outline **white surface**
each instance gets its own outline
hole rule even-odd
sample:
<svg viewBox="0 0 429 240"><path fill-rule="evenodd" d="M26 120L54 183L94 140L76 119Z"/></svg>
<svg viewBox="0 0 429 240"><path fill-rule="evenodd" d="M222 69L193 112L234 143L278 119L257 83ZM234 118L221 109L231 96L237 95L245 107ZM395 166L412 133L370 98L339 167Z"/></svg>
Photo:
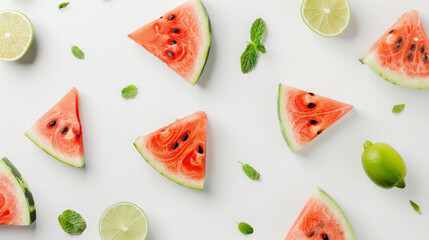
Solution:
<svg viewBox="0 0 429 240"><path fill-rule="evenodd" d="M262 239L266 240L283 239L317 184L331 195L345 211L355 231L357 239L370 240L424 239L429 219L428 169L429 90L413 90L392 85L374 74L358 60L404 11L419 9L425 26L429 29L429 6L425 0L394 1L382 0L353 0L350 26L341 37L329 39L318 36L306 27L299 14L300 1L270 0L204 0L212 23L213 42L207 66L198 84L193 87L125 35L181 3L181 0L128 0L74 1L62 11L57 10L58 1L42 0L1 0L0 9L17 9L28 15L35 27L35 42L29 54L19 63L0 63L0 154L10 158L20 170L31 187L37 205L37 222L31 227L0 227L0 239L13 240L36 239L98 239L98 219L108 206L119 201L132 201L142 207L148 215L150 227L148 240ZM148 133L197 110L206 110L209 119L206 187L204 191L188 189L169 181L151 168L136 151L132 143L141 134ZM279 81L355 105L354 111L300 154L292 154L284 141L278 125L276 104ZM80 90L81 110L87 167L83 169L73 168L54 159L35 146L23 133L74 85ZM387 142L398 150L405 160L408 170L406 189L384 190L373 184L364 174L360 161L363 141L367 140ZM249 31L252 21L261 16L267 22L266 54L260 56L256 69L246 76L240 72L239 58L249 38ZM82 236L72 237L64 233L57 222L57 216L65 209L75 209L85 217L88 227ZM252 182L243 174L237 161L248 162L261 172L261 182ZM119 90L131 83L138 84L140 93L136 99L127 101L121 98ZM247 238L237 231L235 221L245 221L253 225L255 233ZM87 54L84 61L75 60L70 51L71 45L77 45ZM398 116L391 113L392 105L406 103L406 109ZM416 214L408 203L409 198L421 205L423 216Z"/></svg>

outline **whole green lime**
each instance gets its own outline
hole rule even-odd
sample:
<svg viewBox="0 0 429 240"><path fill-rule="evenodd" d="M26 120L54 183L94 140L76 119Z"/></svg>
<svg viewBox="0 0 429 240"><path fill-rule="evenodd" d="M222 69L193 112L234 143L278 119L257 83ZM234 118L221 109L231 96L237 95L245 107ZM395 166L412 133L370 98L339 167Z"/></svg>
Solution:
<svg viewBox="0 0 429 240"><path fill-rule="evenodd" d="M390 188L394 187L403 188L406 186L404 179L406 175L406 167L404 162L402 158L396 150L387 144L383 143L374 143L367 141L363 144L364 148L364 151L362 155L362 164L365 171L367 175L374 183L383 188Z"/></svg>

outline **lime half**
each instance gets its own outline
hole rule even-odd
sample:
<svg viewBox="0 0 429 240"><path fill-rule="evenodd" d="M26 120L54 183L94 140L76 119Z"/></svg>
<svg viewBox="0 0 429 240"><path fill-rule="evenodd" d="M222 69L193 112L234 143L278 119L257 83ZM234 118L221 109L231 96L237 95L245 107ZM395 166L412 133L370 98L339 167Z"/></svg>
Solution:
<svg viewBox="0 0 429 240"><path fill-rule="evenodd" d="M0 12L0 60L5 61L15 61L21 58L25 54L32 44L34 32L32 24L30 20L23 14L17 11L11 10L5 10Z"/></svg>
<svg viewBox="0 0 429 240"><path fill-rule="evenodd" d="M143 210L133 203L127 202L120 202L111 206L106 210L101 217L99 224L99 229L100 235L102 240L144 240L148 233L148 220Z"/></svg>
<svg viewBox="0 0 429 240"><path fill-rule="evenodd" d="M312 30L322 36L327 37L332 37L340 35L347 27L350 21L351 13L349 3L347 0L303 0L301 8L301 15L306 25Z"/></svg>

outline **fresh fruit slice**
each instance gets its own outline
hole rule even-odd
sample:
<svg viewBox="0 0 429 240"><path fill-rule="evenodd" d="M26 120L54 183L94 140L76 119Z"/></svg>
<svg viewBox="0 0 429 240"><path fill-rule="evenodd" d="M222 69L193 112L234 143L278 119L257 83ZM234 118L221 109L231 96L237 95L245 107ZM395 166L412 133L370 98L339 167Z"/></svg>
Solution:
<svg viewBox="0 0 429 240"><path fill-rule="evenodd" d="M100 219L99 226L99 232L102 240L142 240L146 239L148 232L148 220L143 210L133 203L129 202L119 202L109 207L103 214Z"/></svg>
<svg viewBox="0 0 429 240"><path fill-rule="evenodd" d="M320 189L316 188L297 219L290 230L285 239L286 240L311 240L315 239L328 240L355 240L353 230L346 216L336 202L324 192Z"/></svg>
<svg viewBox="0 0 429 240"><path fill-rule="evenodd" d="M364 151L362 155L362 164L366 174L375 184L383 188L388 188L397 187L403 189L406 185L404 179L406 175L406 167L404 162L402 158L396 150L387 144L383 143L374 143L367 141L363 144L364 148Z"/></svg>
<svg viewBox="0 0 429 240"><path fill-rule="evenodd" d="M21 174L11 162L6 158L0 159L0 225L31 225L36 219L36 212L34 200L30 189Z"/></svg>
<svg viewBox="0 0 429 240"><path fill-rule="evenodd" d="M413 11L403 14L393 26L377 41L360 61L374 71L379 76L394 84L404 87L411 88L429 88L429 41L417 11Z"/></svg>
<svg viewBox="0 0 429 240"><path fill-rule="evenodd" d="M0 60L5 61L15 61L21 58L25 54L32 44L34 33L33 27L31 21L24 14L17 11L11 10L5 10L0 12Z"/></svg>
<svg viewBox="0 0 429 240"><path fill-rule="evenodd" d="M128 36L164 62L172 69L190 83L194 85L198 80L204 68L208 55L211 43L211 36L208 16L202 4L199 0L190 0L152 22L145 25Z"/></svg>
<svg viewBox="0 0 429 240"><path fill-rule="evenodd" d="M169 179L184 186L195 189L202 190L204 186L205 174L206 139L207 119L205 112L196 112L182 119L177 120L171 124L156 131L148 135L139 137L134 143L135 146L146 161L157 171Z"/></svg>
<svg viewBox="0 0 429 240"><path fill-rule="evenodd" d="M84 155L81 125L79 117L79 98L77 89L73 88L53 107L38 120L38 121L24 134L38 146L52 156L65 163L75 167L83 167L85 163L84 160Z"/></svg>
<svg viewBox="0 0 429 240"><path fill-rule="evenodd" d="M296 152L311 141L348 112L353 109L353 106L330 99L310 92L306 92L298 89L281 84L279 85L278 108L278 113L282 131L285 138L288 144L293 151Z"/></svg>
<svg viewBox="0 0 429 240"><path fill-rule="evenodd" d="M349 23L351 17L351 13L349 4L347 0L303 0L301 7L301 16L307 26L313 31L322 36L327 37L334 37L340 35L347 27Z"/></svg>

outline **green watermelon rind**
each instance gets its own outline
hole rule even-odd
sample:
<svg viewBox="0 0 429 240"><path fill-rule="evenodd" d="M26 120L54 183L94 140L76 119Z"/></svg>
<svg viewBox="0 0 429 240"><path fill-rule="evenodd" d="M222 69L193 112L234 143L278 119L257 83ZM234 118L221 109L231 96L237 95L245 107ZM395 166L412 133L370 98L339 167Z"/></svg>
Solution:
<svg viewBox="0 0 429 240"><path fill-rule="evenodd" d="M203 190L204 186L204 180L200 181L189 181L183 178L176 177L170 173L164 170L163 167L156 163L156 162L148 151L143 147L144 145L144 135L140 137L133 143L136 148L140 154L145 160L149 165L162 175L172 181L183 186L193 189L199 190Z"/></svg>
<svg viewBox="0 0 429 240"><path fill-rule="evenodd" d="M287 115L283 106L285 106L286 98L286 94L284 94L286 90L287 86L282 84L279 84L278 97L278 116L283 136L285 139L288 145L291 149L295 153L303 147L297 143L292 134L291 135L292 131L290 128L290 124L291 125L288 119Z"/></svg>
<svg viewBox="0 0 429 240"><path fill-rule="evenodd" d="M1 164L0 167L1 168L5 169L10 175L12 182L16 182L16 186L19 186L19 190L22 191L21 201L21 205L24 205L27 210L24 214L23 219L25 219L28 221L21 223L21 225L31 225L36 219L36 209L33 196L29 187L25 180L21 174L18 170L8 159L8 158L3 157L5 158L0 159ZM24 199L22 198L25 198L25 203L23 203Z"/></svg>
<svg viewBox="0 0 429 240"><path fill-rule="evenodd" d="M407 78L403 76L397 74L384 67L380 64L378 59L375 53L370 52L363 58L359 59L362 63L366 65L375 73L387 81L396 85L408 88L415 89L424 89L429 88L429 78Z"/></svg>
<svg viewBox="0 0 429 240"><path fill-rule="evenodd" d="M200 19L201 27L202 32L203 32L202 36L205 36L205 47L204 45L200 48L204 51L200 54L200 59L197 59L195 66L195 70L193 76L191 77L189 82L193 85L195 85L198 81L204 69L208 59L209 53L211 46L211 30L209 17L207 12L204 6L200 0L194 0L193 2L196 12L197 12Z"/></svg>
<svg viewBox="0 0 429 240"><path fill-rule="evenodd" d="M331 197L318 187L317 186L312 195L312 197L324 203L337 218L341 223L342 224L342 228L344 231L346 240L354 240L356 239L352 227L345 214L340 207Z"/></svg>
<svg viewBox="0 0 429 240"><path fill-rule="evenodd" d="M78 157L71 159L73 158L69 158L66 156L61 156L61 154L60 153L56 153L56 151L46 144L45 145L38 135L31 129L28 130L28 131L24 133L32 142L44 151L53 157L62 162L66 164L74 167L81 168L85 166L85 162L83 158Z"/></svg>

